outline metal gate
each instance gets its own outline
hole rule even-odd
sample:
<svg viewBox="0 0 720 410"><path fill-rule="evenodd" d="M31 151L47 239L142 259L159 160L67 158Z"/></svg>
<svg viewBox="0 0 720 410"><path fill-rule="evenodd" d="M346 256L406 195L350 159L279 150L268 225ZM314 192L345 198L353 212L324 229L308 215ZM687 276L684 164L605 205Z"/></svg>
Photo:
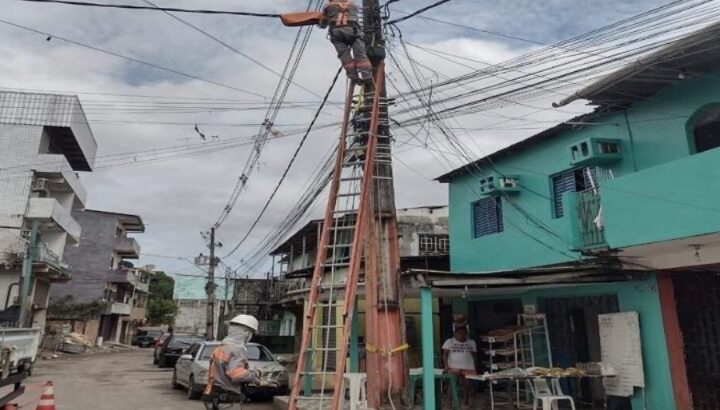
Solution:
<svg viewBox="0 0 720 410"><path fill-rule="evenodd" d="M673 277L678 317L683 336L685 358L688 381L692 395L693 409L698 410L711 410L720 409L720 350L720 274L714 273L681 273Z"/></svg>

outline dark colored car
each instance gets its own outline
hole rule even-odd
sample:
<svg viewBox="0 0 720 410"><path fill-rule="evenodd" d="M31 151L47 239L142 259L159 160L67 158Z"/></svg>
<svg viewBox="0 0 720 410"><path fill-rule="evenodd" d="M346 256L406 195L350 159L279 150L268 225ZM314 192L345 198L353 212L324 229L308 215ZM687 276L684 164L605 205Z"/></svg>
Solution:
<svg viewBox="0 0 720 410"><path fill-rule="evenodd" d="M154 346L160 337L163 333L163 329L138 329L134 335L131 344L136 346L143 347L149 347Z"/></svg>
<svg viewBox="0 0 720 410"><path fill-rule="evenodd" d="M203 336L196 335L172 333L164 341L157 351L157 359L159 367L173 367L185 350L194 343L198 343L204 340Z"/></svg>
<svg viewBox="0 0 720 410"><path fill-rule="evenodd" d="M165 332L159 337L154 346L153 359L153 364L156 365L159 363L159 353L165 341L172 333L170 332Z"/></svg>

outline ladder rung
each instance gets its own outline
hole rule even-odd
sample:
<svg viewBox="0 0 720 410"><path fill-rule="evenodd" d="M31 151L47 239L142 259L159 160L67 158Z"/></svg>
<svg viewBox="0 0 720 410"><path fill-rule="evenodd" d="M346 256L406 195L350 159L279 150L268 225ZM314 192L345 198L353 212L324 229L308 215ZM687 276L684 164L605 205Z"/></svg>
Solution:
<svg viewBox="0 0 720 410"><path fill-rule="evenodd" d="M338 227L333 227L330 229L337 230L348 230L355 229L355 226L336 226Z"/></svg>
<svg viewBox="0 0 720 410"><path fill-rule="evenodd" d="M312 329L330 329L335 328L335 329L345 327L342 325L316 325L318 326L313 325L309 327Z"/></svg>
<svg viewBox="0 0 720 410"><path fill-rule="evenodd" d="M340 303L317 303L316 302L315 307L341 307L345 305L341 303Z"/></svg>
<svg viewBox="0 0 720 410"><path fill-rule="evenodd" d="M340 244L330 245L326 245L326 248L348 248L352 247L352 243L347 243L349 244Z"/></svg>
<svg viewBox="0 0 720 410"><path fill-rule="evenodd" d="M355 213L359 210L357 209L350 209L346 210L334 210L333 212L334 214L347 213Z"/></svg>
<svg viewBox="0 0 720 410"><path fill-rule="evenodd" d="M329 262L331 263L323 263L322 266L327 267L347 267L351 265L347 262L341 262L335 263Z"/></svg>
<svg viewBox="0 0 720 410"><path fill-rule="evenodd" d="M339 197L347 197L358 196L362 193L358 192L352 192L350 193L344 193L336 195Z"/></svg>
<svg viewBox="0 0 720 410"><path fill-rule="evenodd" d="M343 182L348 181L353 181L360 180L363 178L361 177L344 177L346 178L342 178L339 180Z"/></svg>

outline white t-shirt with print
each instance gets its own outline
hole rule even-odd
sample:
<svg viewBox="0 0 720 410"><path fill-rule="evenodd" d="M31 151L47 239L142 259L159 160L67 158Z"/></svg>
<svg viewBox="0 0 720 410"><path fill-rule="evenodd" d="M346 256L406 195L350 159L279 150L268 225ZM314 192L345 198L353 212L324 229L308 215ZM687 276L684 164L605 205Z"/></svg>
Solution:
<svg viewBox="0 0 720 410"><path fill-rule="evenodd" d="M475 341L469 339L464 342L459 341L453 337L454 338L447 339L442 346L442 350L449 350L448 361L448 366L452 369L462 369L475 370L475 365L472 353L478 352Z"/></svg>

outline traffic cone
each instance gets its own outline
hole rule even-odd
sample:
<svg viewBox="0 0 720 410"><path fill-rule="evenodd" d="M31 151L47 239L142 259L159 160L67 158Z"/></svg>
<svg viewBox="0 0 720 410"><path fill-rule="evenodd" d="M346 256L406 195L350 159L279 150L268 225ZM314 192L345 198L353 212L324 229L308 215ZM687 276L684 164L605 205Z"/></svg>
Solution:
<svg viewBox="0 0 720 410"><path fill-rule="evenodd" d="M56 410L53 385L52 381L48 381L45 385L45 389L35 410Z"/></svg>

